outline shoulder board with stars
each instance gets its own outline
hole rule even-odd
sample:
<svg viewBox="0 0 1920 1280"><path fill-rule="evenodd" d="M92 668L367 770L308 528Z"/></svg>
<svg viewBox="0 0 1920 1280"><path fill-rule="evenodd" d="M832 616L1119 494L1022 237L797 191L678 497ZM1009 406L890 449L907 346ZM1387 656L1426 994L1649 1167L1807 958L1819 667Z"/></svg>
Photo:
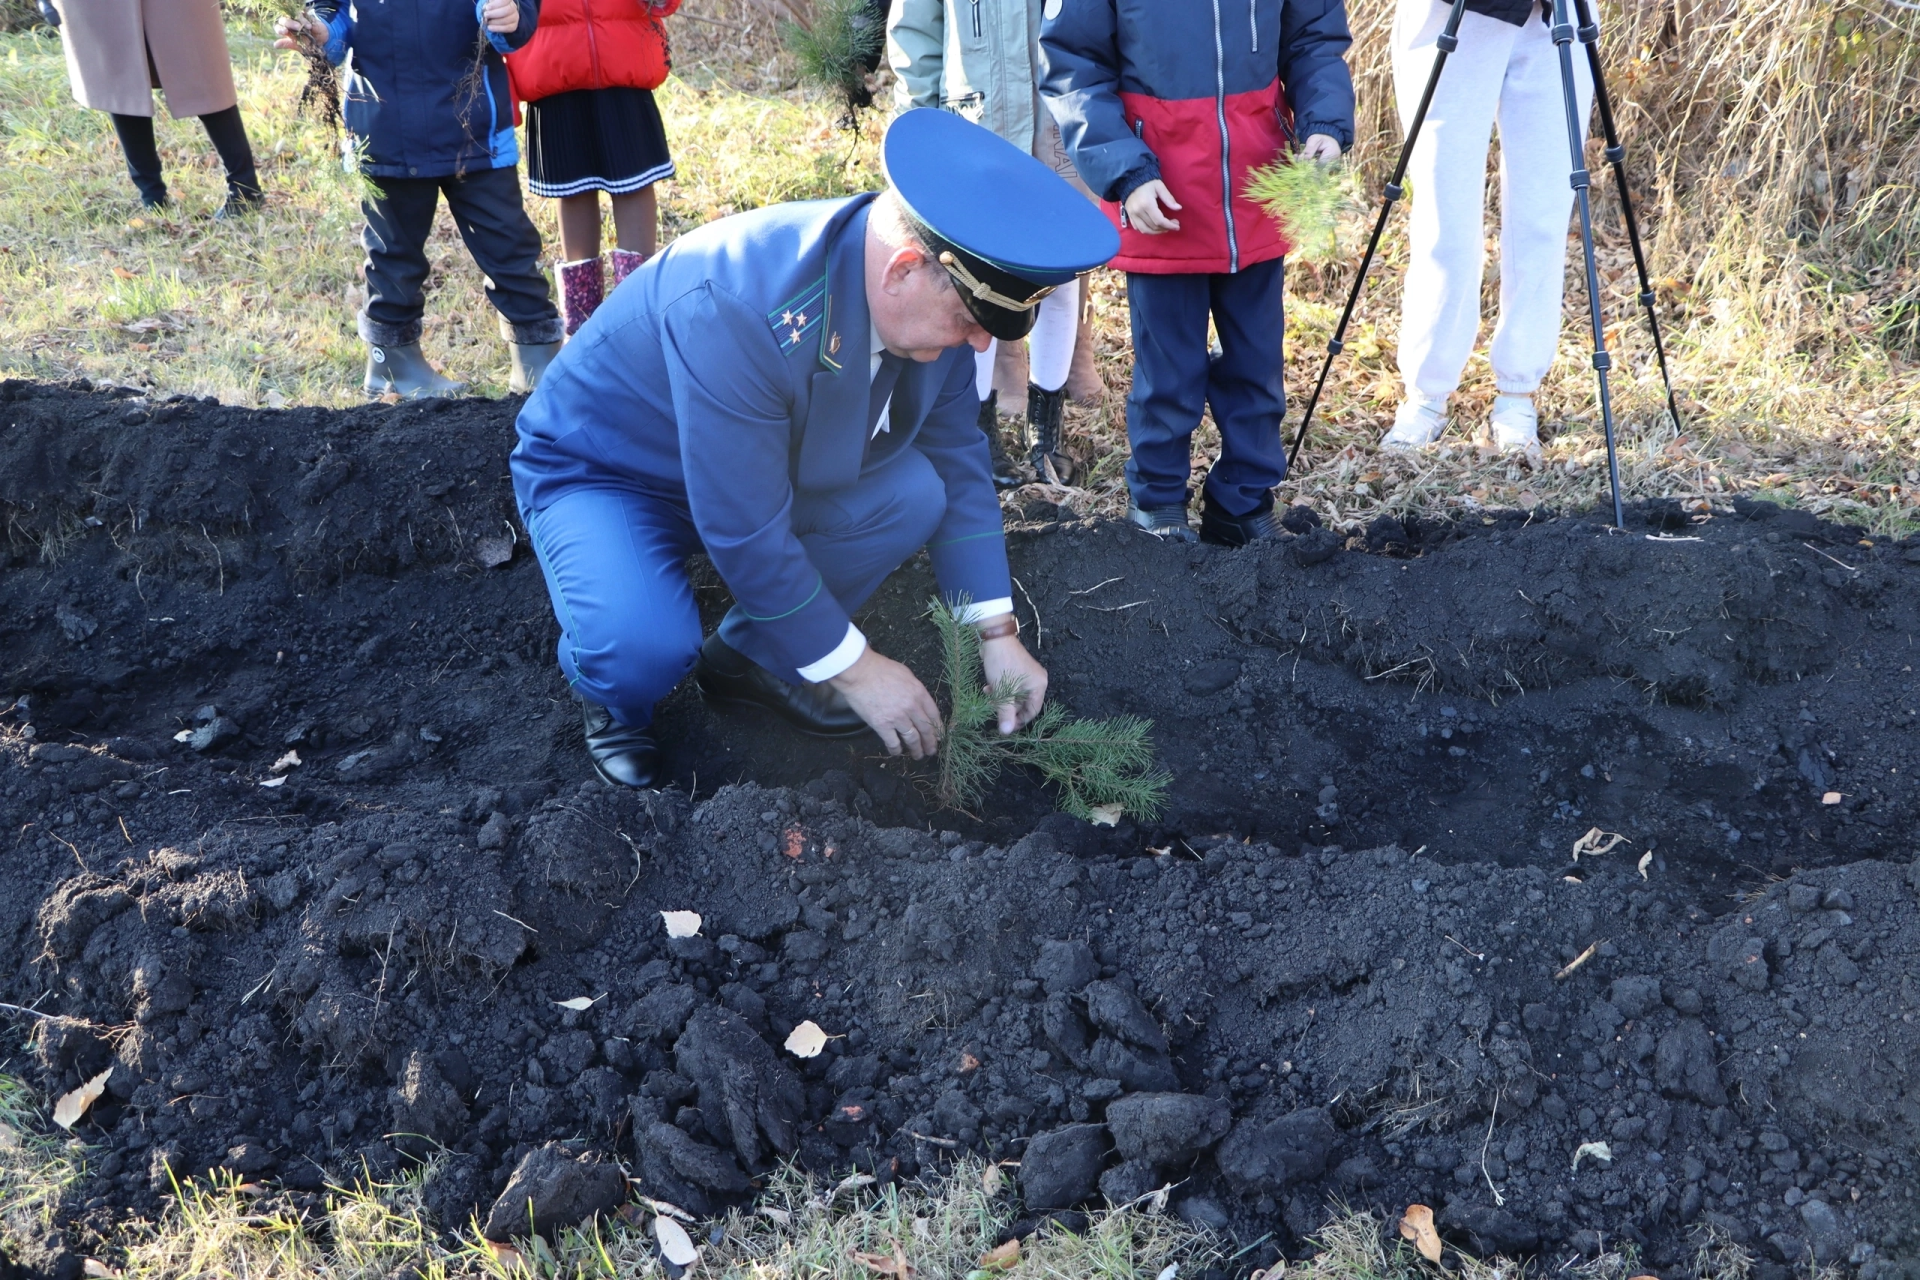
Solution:
<svg viewBox="0 0 1920 1280"><path fill-rule="evenodd" d="M778 307L767 313L767 319L783 353L792 353L817 332L825 321L828 308L827 279L824 273L821 278Z"/></svg>

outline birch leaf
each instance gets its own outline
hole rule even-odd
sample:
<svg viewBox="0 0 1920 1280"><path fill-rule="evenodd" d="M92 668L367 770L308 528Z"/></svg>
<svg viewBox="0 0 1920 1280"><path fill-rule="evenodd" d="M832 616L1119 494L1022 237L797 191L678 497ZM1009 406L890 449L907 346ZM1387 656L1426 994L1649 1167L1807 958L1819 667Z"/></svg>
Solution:
<svg viewBox="0 0 1920 1280"><path fill-rule="evenodd" d="M601 996L591 997L582 996L566 1000L552 1001L557 1006L575 1012L585 1012L605 996L604 992Z"/></svg>
<svg viewBox="0 0 1920 1280"><path fill-rule="evenodd" d="M71 1131L76 1123L82 1118L93 1103L103 1094L112 1069L109 1068L57 1100L53 1112L53 1120L62 1129Z"/></svg>
<svg viewBox="0 0 1920 1280"><path fill-rule="evenodd" d="M829 1038L817 1024L807 1019L796 1026L785 1041L784 1047L796 1056L805 1059L817 1057L824 1048Z"/></svg>
<svg viewBox="0 0 1920 1280"><path fill-rule="evenodd" d="M653 1231L663 1256L668 1262L680 1267L690 1267L698 1259L698 1253L687 1232L679 1223L663 1215L657 1215L653 1221Z"/></svg>
<svg viewBox="0 0 1920 1280"><path fill-rule="evenodd" d="M1003 1271L1011 1270L1021 1262L1021 1241L1016 1237L1005 1242L981 1255L977 1265L983 1269Z"/></svg>
<svg viewBox="0 0 1920 1280"><path fill-rule="evenodd" d="M1613 1159L1609 1143L1598 1141L1592 1141L1580 1144L1574 1155L1572 1168L1577 1172L1583 1159L1589 1156L1599 1162L1610 1165Z"/></svg>
<svg viewBox="0 0 1920 1280"><path fill-rule="evenodd" d="M675 939L692 937L699 934L703 922L700 914L692 911L660 911L669 938Z"/></svg>
<svg viewBox="0 0 1920 1280"><path fill-rule="evenodd" d="M1434 1225L1432 1209L1419 1203L1408 1206L1399 1225L1401 1236L1414 1243L1416 1249L1428 1262L1437 1263L1441 1260L1442 1244Z"/></svg>
<svg viewBox="0 0 1920 1280"><path fill-rule="evenodd" d="M1119 803L1091 806L1089 812L1092 825L1111 827L1116 826L1124 813L1124 807Z"/></svg>

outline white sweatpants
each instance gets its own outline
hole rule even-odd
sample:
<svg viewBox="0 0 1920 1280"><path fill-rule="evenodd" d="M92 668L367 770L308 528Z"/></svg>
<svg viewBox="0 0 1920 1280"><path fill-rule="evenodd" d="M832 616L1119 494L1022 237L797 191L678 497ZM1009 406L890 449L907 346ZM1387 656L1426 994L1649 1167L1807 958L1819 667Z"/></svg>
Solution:
<svg viewBox="0 0 1920 1280"><path fill-rule="evenodd" d="M1029 336L1029 380L1045 392L1057 391L1067 380L1077 337L1080 302L1080 280L1076 278L1058 287L1040 303L1035 326ZM993 375L998 343L995 339L985 352L976 354L976 383L979 396L983 401L993 388Z"/></svg>
<svg viewBox="0 0 1920 1280"><path fill-rule="evenodd" d="M1568 179L1572 168L1558 54L1538 9L1523 27L1471 12L1464 13L1457 50L1448 56L1410 163L1410 241L1398 360L1408 400L1441 408L1457 386L1478 334L1483 263L1486 153L1496 121L1500 139L1501 212L1499 313L1489 352L1497 388L1503 394L1530 394L1537 389L1557 353L1572 190ZM1393 36L1393 71L1403 129L1409 126L1434 60L1435 42L1450 9L1442 0L1399 0ZM1585 51L1576 41L1571 47L1583 141L1593 90Z"/></svg>

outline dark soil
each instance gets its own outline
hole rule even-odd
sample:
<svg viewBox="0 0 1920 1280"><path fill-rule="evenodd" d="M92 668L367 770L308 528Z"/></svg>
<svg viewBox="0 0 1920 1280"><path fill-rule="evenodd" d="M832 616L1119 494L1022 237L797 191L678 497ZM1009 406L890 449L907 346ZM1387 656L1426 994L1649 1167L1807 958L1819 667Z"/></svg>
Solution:
<svg viewBox="0 0 1920 1280"><path fill-rule="evenodd" d="M1884 1280L1920 1275L1920 925L1915 732L1920 551L1759 504L1701 519L1653 505L1620 534L1591 519L1502 514L1464 525L1381 525L1345 542L1294 512L1298 538L1247 552L1161 545L1128 528L1028 509L1011 542L1023 618L1062 700L1082 715L1145 714L1175 785L1161 824L1098 829L1055 814L1033 779L1010 776L983 814L941 812L926 771L705 709L683 688L661 715L677 787L626 795L592 781L551 651L555 629L506 482L514 402L264 412L6 382L1 388L0 759L0 998L65 1020L10 1019L11 1071L51 1096L111 1067L107 1094L82 1123L94 1164L27 1263L49 1270L163 1200L168 1176L222 1166L307 1196L328 1178L447 1152L431 1198L446 1228L482 1219L523 1158L554 1138L587 1155L541 1154L589 1202L618 1158L651 1193L703 1211L742 1196L777 1156L905 1178L970 1149L1016 1160L1032 1211L1177 1187L1173 1209L1254 1243L1236 1268L1299 1252L1336 1201L1390 1211L1426 1202L1458 1246L1562 1258L1631 1242L1662 1275L1686 1273L1703 1227L1749 1246L1770 1280L1811 1256ZM880 647L935 677L924 565L900 572L859 620ZM810 1062L778 1047L802 1018L839 1037ZM669 941L659 911L700 911L703 936ZM1591 827L1626 837L1608 853L1572 858ZM697 566L715 614L725 591Z"/></svg>

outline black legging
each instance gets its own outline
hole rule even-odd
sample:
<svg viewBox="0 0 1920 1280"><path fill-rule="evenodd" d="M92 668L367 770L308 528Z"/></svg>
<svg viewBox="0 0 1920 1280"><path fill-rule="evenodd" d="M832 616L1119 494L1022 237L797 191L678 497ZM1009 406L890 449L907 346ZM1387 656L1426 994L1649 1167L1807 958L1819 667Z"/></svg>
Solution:
<svg viewBox="0 0 1920 1280"><path fill-rule="evenodd" d="M258 184L256 166L237 105L199 117L225 169L230 195L257 200L262 193ZM131 179L145 202L164 205L168 199L151 117L116 114L110 116L126 157Z"/></svg>

